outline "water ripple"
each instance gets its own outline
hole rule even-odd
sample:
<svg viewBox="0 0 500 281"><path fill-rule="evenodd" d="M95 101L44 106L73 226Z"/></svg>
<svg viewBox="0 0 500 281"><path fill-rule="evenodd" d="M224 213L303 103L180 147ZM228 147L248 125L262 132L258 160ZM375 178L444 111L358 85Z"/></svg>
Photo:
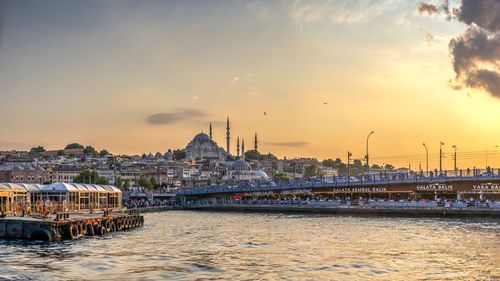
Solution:
<svg viewBox="0 0 500 281"><path fill-rule="evenodd" d="M191 212L173 211L145 215L146 224L143 228L102 237L86 238L78 241L47 244L35 242L15 241L0 241L0 280L220 280L359 280L500 280L500 224L498 220L465 219L409 218L372 218L341 216Z"/></svg>

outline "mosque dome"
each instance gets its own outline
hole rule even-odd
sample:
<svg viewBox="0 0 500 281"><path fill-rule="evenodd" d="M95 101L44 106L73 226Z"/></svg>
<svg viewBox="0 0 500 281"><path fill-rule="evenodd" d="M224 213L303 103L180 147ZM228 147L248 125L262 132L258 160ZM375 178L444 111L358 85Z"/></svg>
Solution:
<svg viewBox="0 0 500 281"><path fill-rule="evenodd" d="M255 172L254 170L254 175L260 177L261 179L265 179L265 180L269 179L269 176L264 171L260 170L256 170Z"/></svg>
<svg viewBox="0 0 500 281"><path fill-rule="evenodd" d="M207 134L203 133L200 133L198 134L194 137L193 142L203 143L204 142L209 142L211 139L210 138Z"/></svg>
<svg viewBox="0 0 500 281"><path fill-rule="evenodd" d="M238 160L234 162L233 163L231 168L232 170L243 171L250 171L251 169L251 167L249 163L243 160Z"/></svg>

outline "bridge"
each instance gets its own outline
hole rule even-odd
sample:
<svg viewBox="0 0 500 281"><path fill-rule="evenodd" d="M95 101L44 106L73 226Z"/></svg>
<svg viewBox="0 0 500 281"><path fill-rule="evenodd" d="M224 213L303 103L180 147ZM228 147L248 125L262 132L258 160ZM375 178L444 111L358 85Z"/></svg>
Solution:
<svg viewBox="0 0 500 281"><path fill-rule="evenodd" d="M482 200L484 196L491 200L500 200L500 169L479 170L468 170L446 171L436 176L430 173L418 173L390 174L382 173L375 175L366 175L355 177L339 177L327 180L290 181L286 182L245 183L237 185L221 185L190 188L181 190L176 194L186 199L221 198L250 197L271 197L291 195L307 195L340 196L344 195L369 197L376 196L389 196L393 195L393 199L408 196L408 194L427 195L432 194L436 197L443 195L460 200L464 196L470 196Z"/></svg>

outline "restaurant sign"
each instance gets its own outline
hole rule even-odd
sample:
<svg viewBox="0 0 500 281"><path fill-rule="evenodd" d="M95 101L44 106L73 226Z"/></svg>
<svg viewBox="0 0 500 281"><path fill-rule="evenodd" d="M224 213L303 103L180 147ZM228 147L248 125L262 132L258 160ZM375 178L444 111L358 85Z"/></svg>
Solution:
<svg viewBox="0 0 500 281"><path fill-rule="evenodd" d="M282 195L293 194L312 194L312 190L310 189L299 189L295 190L286 190L281 192Z"/></svg>
<svg viewBox="0 0 500 281"><path fill-rule="evenodd" d="M387 189L384 187L347 187L343 188L335 188L334 187L333 192L342 193L372 193L383 192L387 192Z"/></svg>
<svg viewBox="0 0 500 281"><path fill-rule="evenodd" d="M500 192L500 184L494 183L496 184L490 183L484 183L486 184L481 184L473 185L472 190L477 191L495 191Z"/></svg>
<svg viewBox="0 0 500 281"><path fill-rule="evenodd" d="M246 192L245 191L244 196L260 196L271 195L274 193L271 191L266 191L260 192L262 191L257 191L255 192Z"/></svg>
<svg viewBox="0 0 500 281"><path fill-rule="evenodd" d="M419 190L423 190L440 191L451 191L453 190L453 186L450 184L441 184L436 183L436 184L421 185L417 185L416 189Z"/></svg>

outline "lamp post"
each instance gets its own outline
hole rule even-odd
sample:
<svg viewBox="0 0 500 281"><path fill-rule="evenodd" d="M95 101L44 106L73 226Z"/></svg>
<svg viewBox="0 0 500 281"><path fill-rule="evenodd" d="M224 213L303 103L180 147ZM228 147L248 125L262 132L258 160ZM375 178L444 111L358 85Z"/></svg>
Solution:
<svg viewBox="0 0 500 281"><path fill-rule="evenodd" d="M439 159L439 169L441 175L442 172L442 157L443 159L442 147L444 144L444 142L440 142L440 150L439 154L440 152Z"/></svg>
<svg viewBox="0 0 500 281"><path fill-rule="evenodd" d="M452 147L454 150L454 170L457 171L457 147L458 146L454 145Z"/></svg>
<svg viewBox="0 0 500 281"><path fill-rule="evenodd" d="M350 178L350 158L352 155L352 153L348 151L347 172L347 182L349 186Z"/></svg>
<svg viewBox="0 0 500 281"><path fill-rule="evenodd" d="M424 141L423 145L426 151L426 171L427 175L429 171L428 162L429 157L428 150L428 149Z"/></svg>
<svg viewBox="0 0 500 281"><path fill-rule="evenodd" d="M368 135L366 141L366 163L368 170L370 169L369 162L369 149L367 148L369 148L368 144L369 146L369 140L370 136L375 132L373 131L371 131Z"/></svg>

